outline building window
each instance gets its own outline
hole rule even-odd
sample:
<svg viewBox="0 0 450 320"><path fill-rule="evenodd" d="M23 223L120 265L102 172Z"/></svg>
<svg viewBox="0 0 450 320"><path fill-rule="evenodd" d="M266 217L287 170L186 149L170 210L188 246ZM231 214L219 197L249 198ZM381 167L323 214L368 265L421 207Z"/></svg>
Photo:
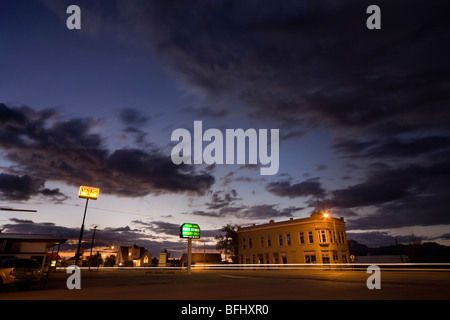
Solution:
<svg viewBox="0 0 450 320"><path fill-rule="evenodd" d="M242 248L245 249L246 249L246 240L244 237L242 240Z"/></svg>
<svg viewBox="0 0 450 320"><path fill-rule="evenodd" d="M323 230L318 230L318 235L319 243L328 243L327 231L322 229Z"/></svg>
<svg viewBox="0 0 450 320"><path fill-rule="evenodd" d="M344 244L345 242L344 232L338 232L338 243L340 244Z"/></svg>
<svg viewBox="0 0 450 320"><path fill-rule="evenodd" d="M278 252L277 252L273 253L273 255L274 263L277 264L279 263L279 256Z"/></svg>
<svg viewBox="0 0 450 320"><path fill-rule="evenodd" d="M333 251L332 255L333 253L333 260L335 263L338 262L338 253L335 251Z"/></svg>
<svg viewBox="0 0 450 320"><path fill-rule="evenodd" d="M309 243L312 244L314 243L313 232L314 231L308 231L308 233Z"/></svg>
<svg viewBox="0 0 450 320"><path fill-rule="evenodd" d="M283 246L283 238L282 234L279 234L279 246Z"/></svg>
<svg viewBox="0 0 450 320"><path fill-rule="evenodd" d="M260 264L264 264L264 261L263 254L258 254L258 263Z"/></svg>
<svg viewBox="0 0 450 320"><path fill-rule="evenodd" d="M290 233L286 234L286 242L289 247L291 244L291 240Z"/></svg>
<svg viewBox="0 0 450 320"><path fill-rule="evenodd" d="M316 263L316 256L314 251L305 251L305 263Z"/></svg>
<svg viewBox="0 0 450 320"><path fill-rule="evenodd" d="M299 234L300 238L300 244L305 244L304 232L300 232Z"/></svg>
<svg viewBox="0 0 450 320"><path fill-rule="evenodd" d="M262 236L260 236L260 248L263 248L264 246L264 237Z"/></svg>
<svg viewBox="0 0 450 320"><path fill-rule="evenodd" d="M249 249L253 248L252 247L252 238L249 238L249 243L248 241Z"/></svg>
<svg viewBox="0 0 450 320"><path fill-rule="evenodd" d="M267 237L267 243L268 247L271 247L271 237L269 234Z"/></svg>

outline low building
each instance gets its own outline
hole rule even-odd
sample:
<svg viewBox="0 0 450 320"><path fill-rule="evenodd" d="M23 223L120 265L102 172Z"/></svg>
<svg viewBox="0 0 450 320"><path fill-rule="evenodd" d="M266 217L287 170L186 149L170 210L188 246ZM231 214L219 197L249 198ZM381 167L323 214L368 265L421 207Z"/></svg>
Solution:
<svg viewBox="0 0 450 320"><path fill-rule="evenodd" d="M191 253L191 264L220 264L222 261L221 254L219 253ZM187 265L188 256L187 254L183 254L181 258L181 265L184 267L188 266Z"/></svg>
<svg viewBox="0 0 450 320"><path fill-rule="evenodd" d="M238 246L239 263L244 264L289 264L322 263L326 264L331 263L349 263L349 251L347 241L344 218L337 219L329 216L323 212L313 212L309 218L291 219L287 221L275 222L272 220L266 224L243 227L238 229Z"/></svg>
<svg viewBox="0 0 450 320"><path fill-rule="evenodd" d="M140 247L135 244L130 247L122 246L120 247L116 257L116 266L127 266L144 267L151 266L152 260L152 256L148 250L143 247Z"/></svg>
<svg viewBox="0 0 450 320"><path fill-rule="evenodd" d="M368 264L381 264L385 263L389 264L393 263L397 264L398 263L408 263L410 262L408 256L404 255L366 255L364 256L356 256L354 260L355 263Z"/></svg>
<svg viewBox="0 0 450 320"><path fill-rule="evenodd" d="M49 259L47 259L48 249L55 246L66 242L67 239L59 237L53 235L33 234L3 233L0 233L0 259L12 257L34 259L41 265L41 271L45 271L48 269Z"/></svg>

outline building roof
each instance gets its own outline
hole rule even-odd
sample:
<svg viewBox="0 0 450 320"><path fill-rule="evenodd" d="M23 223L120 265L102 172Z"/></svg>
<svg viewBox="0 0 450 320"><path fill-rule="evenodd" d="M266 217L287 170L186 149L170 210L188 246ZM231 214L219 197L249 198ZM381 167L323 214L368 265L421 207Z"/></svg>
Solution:
<svg viewBox="0 0 450 320"><path fill-rule="evenodd" d="M12 233L0 233L0 240L12 240L26 242L50 242L56 244L58 244L65 243L67 239L65 238L60 237L52 235L42 234L32 234Z"/></svg>
<svg viewBox="0 0 450 320"><path fill-rule="evenodd" d="M118 253L120 252L122 257L124 259L128 257L129 250L133 248L135 249L139 249L139 258L137 259L141 259L148 253L149 256L151 256L150 252L144 247L140 247L135 244L132 246L120 246Z"/></svg>
<svg viewBox="0 0 450 320"><path fill-rule="evenodd" d="M343 217L339 218L329 217L325 218L322 212L313 212L310 217L297 219L291 218L288 220L278 222L274 222L274 220L270 220L269 223L244 227L238 228L238 233L241 232L252 231L261 229L274 228L286 226L291 226L297 224L302 224L316 222L318 221L323 222L327 219L329 219L329 221L333 221L337 224L345 224Z"/></svg>

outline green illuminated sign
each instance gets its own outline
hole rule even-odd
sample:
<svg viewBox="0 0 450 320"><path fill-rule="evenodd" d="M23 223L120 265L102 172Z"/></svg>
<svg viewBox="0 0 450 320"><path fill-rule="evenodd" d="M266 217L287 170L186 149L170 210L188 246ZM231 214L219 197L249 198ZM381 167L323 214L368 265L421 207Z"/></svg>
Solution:
<svg viewBox="0 0 450 320"><path fill-rule="evenodd" d="M200 237L200 227L197 225L199 224L184 223L180 228L180 238L188 238L199 239Z"/></svg>

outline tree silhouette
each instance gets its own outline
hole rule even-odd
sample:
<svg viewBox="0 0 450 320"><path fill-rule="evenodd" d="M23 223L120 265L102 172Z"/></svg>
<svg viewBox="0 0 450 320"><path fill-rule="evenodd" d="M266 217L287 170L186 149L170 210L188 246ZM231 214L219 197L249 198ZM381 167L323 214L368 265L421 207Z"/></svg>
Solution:
<svg viewBox="0 0 450 320"><path fill-rule="evenodd" d="M217 250L224 250L225 255L230 257L235 264L238 260L238 241L237 230L241 227L237 225L228 224L222 227L220 231L225 235L216 236L215 239L217 240L216 247Z"/></svg>

